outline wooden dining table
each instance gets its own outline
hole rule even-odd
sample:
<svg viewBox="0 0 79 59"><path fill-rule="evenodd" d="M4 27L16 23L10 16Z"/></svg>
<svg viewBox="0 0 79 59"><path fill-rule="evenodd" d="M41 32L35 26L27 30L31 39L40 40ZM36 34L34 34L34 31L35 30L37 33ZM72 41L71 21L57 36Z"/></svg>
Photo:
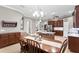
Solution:
<svg viewBox="0 0 79 59"><path fill-rule="evenodd" d="M55 41L50 41L46 40L43 38L40 39L42 40L35 39L35 37L27 36L25 37L24 38L24 42L26 42L26 39L37 41L40 45L40 49L49 53L53 53L59 51L62 45L62 42L58 41L53 40Z"/></svg>

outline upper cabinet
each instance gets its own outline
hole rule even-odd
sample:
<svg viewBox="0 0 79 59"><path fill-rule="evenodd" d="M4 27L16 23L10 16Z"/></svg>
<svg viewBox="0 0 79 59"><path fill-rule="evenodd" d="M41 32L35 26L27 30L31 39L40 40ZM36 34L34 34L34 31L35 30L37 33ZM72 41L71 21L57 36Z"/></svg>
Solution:
<svg viewBox="0 0 79 59"><path fill-rule="evenodd" d="M48 21L48 25L52 25L54 27L63 27L63 20L58 20L56 21Z"/></svg>
<svg viewBox="0 0 79 59"><path fill-rule="evenodd" d="M74 17L74 22L73 23L75 28L79 28L79 5L77 5L76 7L75 5Z"/></svg>
<svg viewBox="0 0 79 59"><path fill-rule="evenodd" d="M56 20L50 20L52 21L48 21L48 25L52 25L53 30L55 33L55 35L59 36L63 36L63 24L63 20L58 20L54 21ZM61 28L62 30L60 30Z"/></svg>

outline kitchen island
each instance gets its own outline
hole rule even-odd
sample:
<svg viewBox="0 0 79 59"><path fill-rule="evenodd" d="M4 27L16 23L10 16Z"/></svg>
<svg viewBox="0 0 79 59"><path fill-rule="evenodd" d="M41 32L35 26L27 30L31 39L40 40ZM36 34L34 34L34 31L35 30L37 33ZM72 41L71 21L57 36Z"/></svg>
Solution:
<svg viewBox="0 0 79 59"><path fill-rule="evenodd" d="M48 39L46 40L53 41L54 40L54 36L55 32L48 32L44 31L46 32L41 31L37 31L37 35L38 34L43 38Z"/></svg>
<svg viewBox="0 0 79 59"><path fill-rule="evenodd" d="M69 34L68 39L68 47L71 52L74 52L79 53L79 34Z"/></svg>

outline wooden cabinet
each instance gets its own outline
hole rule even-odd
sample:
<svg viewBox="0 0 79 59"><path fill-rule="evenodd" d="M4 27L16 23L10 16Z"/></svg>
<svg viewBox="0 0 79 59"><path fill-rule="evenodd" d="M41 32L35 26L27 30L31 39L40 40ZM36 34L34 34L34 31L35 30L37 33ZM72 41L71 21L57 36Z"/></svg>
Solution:
<svg viewBox="0 0 79 59"><path fill-rule="evenodd" d="M4 45L8 45L8 35L5 34L3 35L4 34L0 35L0 48L6 46ZM6 42L7 42L7 43L6 44Z"/></svg>
<svg viewBox="0 0 79 59"><path fill-rule="evenodd" d="M55 30L56 33L54 34L58 36L63 36L63 31L61 31Z"/></svg>
<svg viewBox="0 0 79 59"><path fill-rule="evenodd" d="M48 25L52 25L54 27L63 27L63 20L58 20L56 21L48 21Z"/></svg>
<svg viewBox="0 0 79 59"><path fill-rule="evenodd" d="M62 27L63 28L63 20L58 20L56 21L48 21L48 25L52 25L53 30L51 31L55 32L55 35L63 36L63 30L62 31L58 30L54 30L55 27Z"/></svg>
<svg viewBox="0 0 79 59"><path fill-rule="evenodd" d="M58 23L58 27L63 27L63 20L59 20Z"/></svg>
<svg viewBox="0 0 79 59"><path fill-rule="evenodd" d="M52 25L53 23L53 21L48 21L48 25Z"/></svg>
<svg viewBox="0 0 79 59"><path fill-rule="evenodd" d="M79 5L75 6L74 16L74 20L73 25L75 28L79 28Z"/></svg>
<svg viewBox="0 0 79 59"><path fill-rule="evenodd" d="M68 47L70 51L74 52L79 53L79 37L77 37L69 36L68 39Z"/></svg>
<svg viewBox="0 0 79 59"><path fill-rule="evenodd" d="M12 33L0 34L0 48L13 44L18 43L20 38L20 33L18 32L14 32L16 33Z"/></svg>

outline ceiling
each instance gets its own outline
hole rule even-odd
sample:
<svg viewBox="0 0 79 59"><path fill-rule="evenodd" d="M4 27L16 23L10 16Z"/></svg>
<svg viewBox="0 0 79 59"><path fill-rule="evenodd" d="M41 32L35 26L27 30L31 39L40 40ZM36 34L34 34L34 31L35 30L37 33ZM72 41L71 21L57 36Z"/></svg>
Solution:
<svg viewBox="0 0 79 59"><path fill-rule="evenodd" d="M74 12L74 7L76 6L72 5L7 5L4 7L7 7L15 10L19 12L25 16L33 19L37 19L37 18L33 16L33 13L36 11L42 11L44 14L43 19L51 19L55 16L59 16L61 18L67 17L72 15L73 10Z"/></svg>

